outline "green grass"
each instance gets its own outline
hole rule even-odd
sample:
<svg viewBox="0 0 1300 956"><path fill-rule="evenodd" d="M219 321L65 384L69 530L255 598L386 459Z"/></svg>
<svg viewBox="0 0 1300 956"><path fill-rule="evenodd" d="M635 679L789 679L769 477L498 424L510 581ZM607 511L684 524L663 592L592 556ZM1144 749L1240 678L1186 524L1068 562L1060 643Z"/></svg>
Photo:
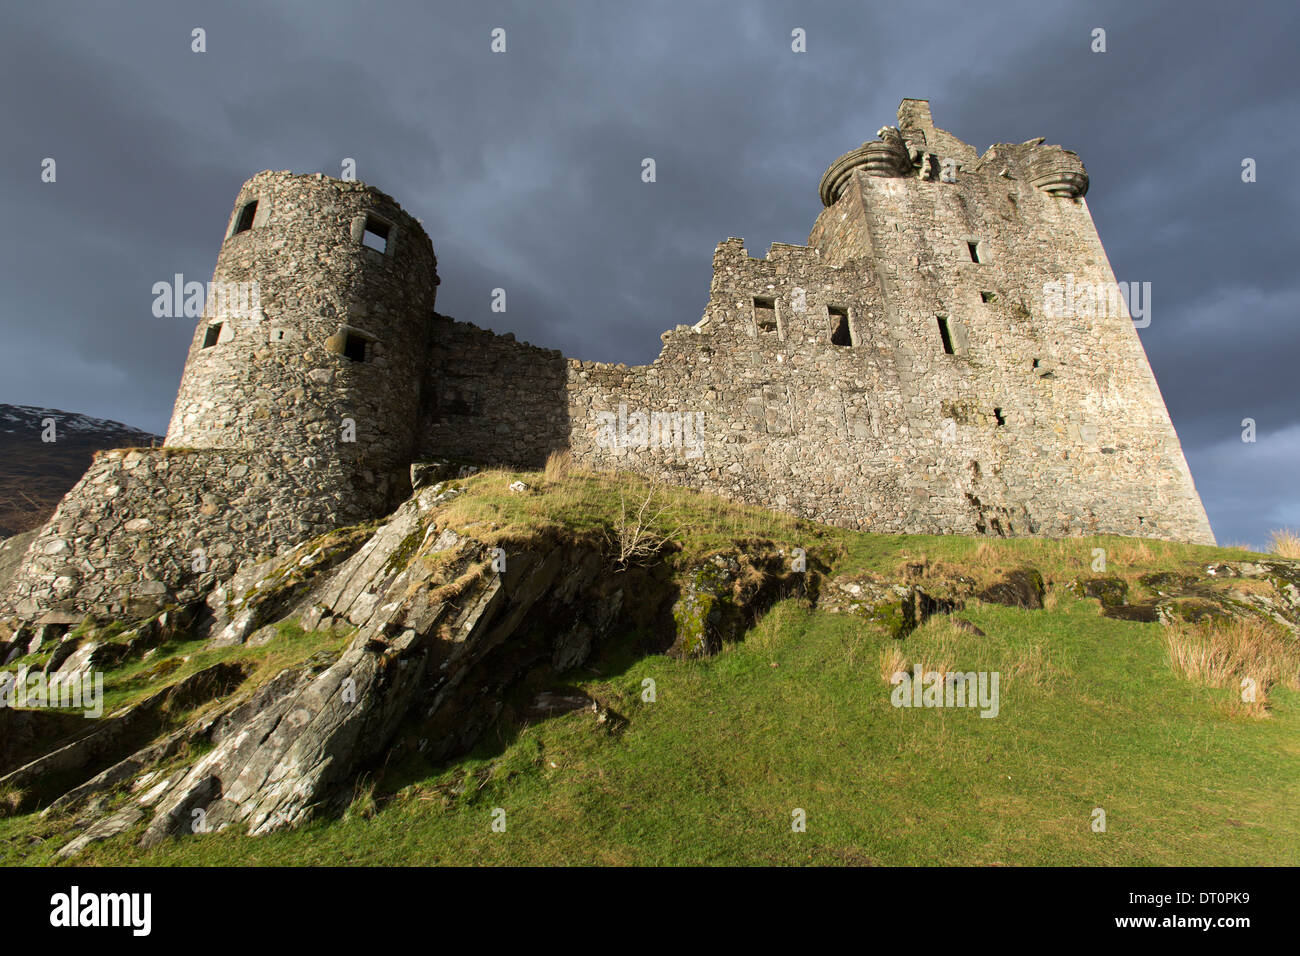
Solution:
<svg viewBox="0 0 1300 956"><path fill-rule="evenodd" d="M239 663L245 676L240 686L244 694L288 668L299 664L316 654L328 654L331 660L346 646L352 634L332 631L308 632L290 620L277 624L278 635L269 645L258 647L246 645L212 648L203 639L171 641L158 646L146 660L133 659L103 672L102 716L108 718L218 663ZM178 702L169 700L125 740L128 752L218 706L218 701ZM21 763L95 729L95 724L82 718L91 704L85 699L80 708L42 708L38 712L45 721L46 745L37 751L28 746ZM56 774L44 776L29 797L43 803L86 778L85 774ZM0 789L0 812L5 812L12 794ZM0 861L6 861L6 852L0 848ZM111 625L104 630L110 634L116 629ZM6 822L0 819L0 835Z"/></svg>
<svg viewBox="0 0 1300 956"><path fill-rule="evenodd" d="M293 621L284 621L277 626L279 634L268 646L237 645L225 647L209 647L205 639L171 641L160 645L147 659L132 659L104 672L104 714L108 715L140 701L166 687L176 684L206 668L221 662L246 662L252 683L258 683L320 651L337 652L347 645L350 635L342 632L306 632ZM52 651L52 646L14 662L6 669L14 671L27 664L38 670ZM107 632L112 635L115 626L109 625ZM98 635L95 639L103 641L106 635ZM70 712L77 713L82 708L72 708Z"/></svg>
<svg viewBox="0 0 1300 956"><path fill-rule="evenodd" d="M250 676L246 686L255 686L273 677L283 669L294 666L316 653L342 651L352 635L344 632L306 632L292 620L277 624L278 635L266 646L236 645L216 648L208 647L205 640L178 642L161 646L149 660L128 662L107 673L105 690L106 712L137 702L167 686L175 684L216 663L233 662L246 663ZM160 675L158 665L171 660L179 661L179 666Z"/></svg>
<svg viewBox="0 0 1300 956"><path fill-rule="evenodd" d="M576 473L559 483L546 482L540 473L488 471L452 483L465 491L442 511L444 522L481 540L505 540L557 531L573 536L599 536L619 520L622 501L632 510L649 495L668 508L658 524L663 531L677 530L676 539L686 559L735 546L737 541L766 540L785 546L802 548L840 573L864 571L893 575L904 561L922 558L982 577L1006 568L1032 564L1049 579L1104 573L1129 578L1160 571L1198 571L1208 564L1268 557L1239 548L1223 548L1111 535L1062 539L973 537L954 535L914 535L861 533L800 519L674 486L654 485L635 475L607 473ZM508 491L509 483L523 479L536 493L518 494ZM1093 571L1097 548L1105 552L1105 571Z"/></svg>
<svg viewBox="0 0 1300 956"><path fill-rule="evenodd" d="M1001 714L985 720L972 710L895 709L880 670L880 654L891 643L850 617L807 611L790 602L775 607L748 639L706 662L680 662L653 656L581 683L631 718L622 734L608 735L586 711L504 732L504 742L485 742L472 757L389 798L375 814L318 821L298 831L254 839L237 832L183 839L143 855L125 840L94 847L79 860L87 864L373 864L473 863L756 864L1294 864L1300 861L1299 694L1275 688L1268 718L1235 715L1231 692L1197 687L1171 672L1157 626L1102 619L1094 602L1065 599L1052 611L1032 612L975 604L966 613L988 636L955 635L936 619L900 643L909 660L942 657L958 668L1001 670ZM23 846L40 828L27 818L0 822L1 859L46 862L58 846ZM448 801L439 785L490 767L491 776ZM641 681L648 676L657 683L657 702L640 702ZM1106 811L1107 833L1093 833L1089 822L1096 806ZM792 809L807 811L807 832L791 833ZM492 811L506 810L506 833L492 832ZM1035 673L1012 674L1026 660L1039 661Z"/></svg>
<svg viewBox="0 0 1300 956"><path fill-rule="evenodd" d="M628 653L635 640L613 641L587 670L564 676L629 719L625 728L609 733L586 710L529 726L503 721L469 756L438 768L417 763L360 779L350 812L317 820L298 830L253 839L236 830L172 841L144 854L129 835L92 847L75 862L112 865L729 864L1217 865L1300 864L1300 693L1278 685L1269 692L1266 716L1242 711L1232 691L1192 684L1171 669L1159 626L1102 618L1096 601L1075 599L1064 586L1072 577L1092 574L1093 548L1107 550L1107 572L1128 578L1254 557L1247 552L1113 537L1061 541L860 534L785 518L675 489L661 489L682 532L680 561L752 538L803 548L841 573L897 576L903 564L922 561L985 580L1012 566L1034 566L1050 581L1048 609L1030 612L972 601L961 616L987 632L975 637L935 618L902 641L892 641L852 615L809 610L792 600L777 604L745 638L709 660L683 661ZM629 496L649 490L635 479L576 476L548 489L537 475L492 472L472 477L439 520L485 539L541 534L598 535L618 516L620 487ZM975 710L893 708L882 657L894 649L908 661L1001 672L1000 716L983 720ZM68 819L28 816L0 820L0 863L51 863L74 823ZM323 637L289 630L265 648L168 647L166 654L188 656L187 672L220 658L247 657L265 675L321 647ZM111 692L121 702L142 691L136 664L114 675ZM518 496L505 488L518 477L544 492ZM807 811L807 832L791 832L793 809ZM1106 811L1107 832L1091 831L1094 807ZM656 682L657 701L640 700L645 678ZM505 809L506 832L492 831L495 808Z"/></svg>
<svg viewBox="0 0 1300 956"><path fill-rule="evenodd" d="M649 494L656 506L667 505L667 512L657 524L661 533L677 532L675 538L686 554L694 555L734 545L737 539L809 539L834 551L854 533L673 486L651 484L637 476L622 474L575 473L561 482L546 482L540 473L487 471L452 483L465 491L444 508L441 518L448 524L487 542L557 533L576 538L602 538L619 519L623 505L633 513ZM535 492L519 494L508 491L509 483L523 479Z"/></svg>

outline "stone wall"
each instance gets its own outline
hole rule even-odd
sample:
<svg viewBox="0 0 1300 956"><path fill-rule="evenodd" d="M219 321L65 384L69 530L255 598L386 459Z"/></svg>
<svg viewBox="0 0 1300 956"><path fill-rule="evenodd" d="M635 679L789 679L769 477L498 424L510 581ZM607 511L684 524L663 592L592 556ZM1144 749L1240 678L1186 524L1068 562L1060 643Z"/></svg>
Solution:
<svg viewBox="0 0 1300 956"><path fill-rule="evenodd" d="M864 261L832 267L812 249L774 246L767 259L749 259L736 239L719 246L712 299L701 324L667 333L663 352L651 367L571 362L569 411L575 460L592 467L618 467L842 526L883 532L1058 535L1112 533L1203 541L1213 540L1161 403L1139 401L1147 367L1115 350L1093 379L1077 379L1017 308L1018 299L987 316L957 311L947 299L902 315L879 290L882 281ZM650 427L643 440L630 420L637 413L699 423L697 444L667 443ZM775 299L776 330L758 331L753 297ZM847 314L849 345L832 345L834 309ZM954 354L946 354L936 319L947 313ZM1084 334L1084 342L1061 341L1070 356L1097 345ZM1129 421L1101 425L1106 410ZM613 415L618 442L610 442L607 424Z"/></svg>
<svg viewBox="0 0 1300 956"><path fill-rule="evenodd" d="M377 518L405 497L410 488L408 467L416 451L438 276L432 245L420 225L383 192L361 183L268 170L245 182L234 205L184 371L164 449L103 453L63 501L30 549L0 603L23 617L121 613L129 607L194 599L250 558L274 553L337 526Z"/></svg>
<svg viewBox="0 0 1300 956"><path fill-rule="evenodd" d="M897 526L905 517L879 513L893 498L903 470L877 453L900 394L898 372L890 346L871 335L871 320L881 306L871 272L829 266L815 249L775 244L766 259L750 259L739 239L718 246L710 302L700 323L666 333L664 351L652 366L632 368L575 362L570 386L573 452L577 461L596 467L618 466L744 500L851 527ZM845 315L850 344L832 345L834 310ZM642 442L631 417L638 412L662 423ZM680 421L681 441L664 441L664 417L671 431ZM610 441L609 414L618 415ZM774 319L760 305L773 304Z"/></svg>
<svg viewBox="0 0 1300 956"><path fill-rule="evenodd" d="M1115 278L1082 196L1088 181L1075 154L1033 140L1021 145L998 144L973 164L968 153L957 165L955 180L877 177L858 171L840 201L822 213L810 239L832 261L849 263L866 253L879 267L886 305L881 332L893 338L911 434L930 435L950 416L957 425L950 441L917 441L909 449L915 475L974 475L962 492L1011 516L1022 514L1013 531L1052 534L1099 531L1213 542L1213 535L1131 317L1121 298L1108 312L1049 315L1043 288L1054 280L1114 289ZM902 130L910 143L944 142L952 136L929 128ZM937 317L945 316L956 341L955 354L944 353ZM944 403L972 410L967 416L943 414Z"/></svg>
<svg viewBox="0 0 1300 956"><path fill-rule="evenodd" d="M568 363L559 351L543 349L516 341L512 334L502 335L441 316L434 323L423 394L422 425L417 445L417 458L469 459L476 463L528 469L542 468L549 452L566 447L570 430L566 394Z"/></svg>
<svg viewBox="0 0 1300 956"><path fill-rule="evenodd" d="M235 371L196 342L176 416L202 423L201 439L216 445L233 441L225 422L265 413L289 425L237 425L234 443L292 437L288 447L329 444L331 422L363 405L384 464L438 456L535 469L550 451L570 446L579 463L626 468L831 523L884 531L1059 535L1107 532L1209 541L1213 536L1130 316L1124 306L1105 314L1049 316L1042 290L1052 280L1113 287L1115 281L1083 197L1089 183L1077 155L1038 140L992 147L983 155L933 123L928 102L904 100L898 124L832 163L820 185L825 208L804 247L774 243L766 259L750 258L737 238L718 246L709 303L700 322L665 333L661 357L644 368L582 362L431 313L434 265L425 240L419 227L377 190L318 178L259 173L244 189L231 222L253 195L270 218L225 241L219 276L263 275L274 314L278 288L314 296L312 315L287 321L306 342L285 372L234 354ZM384 338L420 357L396 368L315 367L325 351L313 345L331 329L312 316L358 315L368 309L395 319ZM340 239L359 215L377 209L398 227L393 261ZM325 241L325 253L294 263L284 255ZM378 376L369 388L343 374ZM414 436L404 456L400 436L410 428ZM174 422L173 444L191 434Z"/></svg>
<svg viewBox="0 0 1300 956"><path fill-rule="evenodd" d="M128 616L159 604L192 601L230 575L241 561L261 555L271 556L308 537L369 518L380 507L387 490L364 482L349 465L323 458L236 451L200 451L159 448L100 452L82 480L66 495L53 516L30 545L25 562L11 582L3 603L20 618L33 619L47 613L67 623L89 613L105 616Z"/></svg>

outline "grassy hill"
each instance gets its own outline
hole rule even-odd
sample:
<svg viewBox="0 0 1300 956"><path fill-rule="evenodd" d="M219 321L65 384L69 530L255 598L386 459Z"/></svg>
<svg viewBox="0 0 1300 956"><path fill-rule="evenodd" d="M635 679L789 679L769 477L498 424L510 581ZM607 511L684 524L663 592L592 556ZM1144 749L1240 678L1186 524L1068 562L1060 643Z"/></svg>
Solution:
<svg viewBox="0 0 1300 956"><path fill-rule="evenodd" d="M438 520L487 541L561 532L619 540L640 501L651 501L644 525L662 548L651 558L680 576L720 551L742 552L759 539L807 551L817 599L790 597L771 605L750 630L708 658L645 652L653 622L633 623L575 672L538 672L510 693L497 721L467 756L436 764L409 755L360 776L348 807L292 830L255 838L232 830L170 841L144 852L126 835L90 846L78 864L445 864L1208 865L1300 864L1300 652L1292 629L1261 614L1292 581L1239 573L1264 559L1243 551L1109 537L1052 541L863 534L816 525L625 477L491 473L471 477ZM156 689L148 675L161 670L171 681L219 659L243 660L262 672L339 644L339 634L305 632L289 623L268 647L211 648L201 641L167 643L151 661L110 672L107 685L116 704ZM893 707L894 674L912 672L998 671L1001 689L997 717L983 718L978 709ZM77 823L71 816L28 814L0 819L0 863L50 863ZM954 599L908 633L861 595L919 584L930 594ZM1030 568L1044 579L1041 608L1009 607L992 587ZM536 702L547 694L576 701L572 711L544 718ZM1259 677L1258 699L1242 701L1240 677ZM506 490L518 478L533 487L526 495ZM807 821L802 833L791 828L798 810Z"/></svg>

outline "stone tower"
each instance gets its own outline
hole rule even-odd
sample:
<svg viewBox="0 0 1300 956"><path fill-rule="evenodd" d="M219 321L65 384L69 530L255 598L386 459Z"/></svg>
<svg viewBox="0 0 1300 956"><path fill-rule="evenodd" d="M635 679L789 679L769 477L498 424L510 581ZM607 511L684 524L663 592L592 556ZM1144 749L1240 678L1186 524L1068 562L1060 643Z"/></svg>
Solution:
<svg viewBox="0 0 1300 956"><path fill-rule="evenodd" d="M903 99L897 125L879 130L877 138L835 160L819 183L823 209L808 240L830 266L868 277L871 299L855 318L855 332L866 342L886 344L897 372L896 401L912 437L911 468L896 481L903 491L938 507L944 496L930 476L959 475L961 494L971 506L972 527L956 523L946 530L1010 533L1116 533L1214 543L1212 531L1130 313L1084 200L1090 182L1078 154L1038 140L992 146L983 154L933 123L928 100Z"/></svg>
<svg viewBox="0 0 1300 956"><path fill-rule="evenodd" d="M390 479L409 464L416 433L422 375L438 280L433 246L419 224L387 195L367 185L322 176L265 171L248 180L240 190L218 258L203 317L196 328L164 444L174 447L272 452L342 465L378 493L391 491Z"/></svg>

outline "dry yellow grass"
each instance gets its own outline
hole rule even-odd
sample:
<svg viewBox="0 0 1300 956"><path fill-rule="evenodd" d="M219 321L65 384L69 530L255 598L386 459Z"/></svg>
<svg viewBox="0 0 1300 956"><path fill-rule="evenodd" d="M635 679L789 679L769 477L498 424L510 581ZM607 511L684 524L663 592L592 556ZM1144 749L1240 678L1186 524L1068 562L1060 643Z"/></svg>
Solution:
<svg viewBox="0 0 1300 956"><path fill-rule="evenodd" d="M484 561L470 566L454 580L435 587L431 590L427 599L430 605L454 600L489 574L490 562Z"/></svg>
<svg viewBox="0 0 1300 956"><path fill-rule="evenodd" d="M1149 565L1154 561L1155 555L1145 541L1138 541L1117 549L1114 555L1114 562L1122 567L1143 566Z"/></svg>
<svg viewBox="0 0 1300 956"><path fill-rule="evenodd" d="M547 459L543 474L544 480L548 483L556 483L561 482L568 478L572 470L572 457L570 451L566 449L551 452Z"/></svg>
<svg viewBox="0 0 1300 956"><path fill-rule="evenodd" d="M1264 718L1270 716L1266 700L1260 699L1247 703L1238 698L1233 698L1220 704L1218 710L1230 718L1239 718L1244 717L1253 719Z"/></svg>
<svg viewBox="0 0 1300 956"><path fill-rule="evenodd" d="M23 790L12 786L7 786L0 790L0 816L13 815L23 803L25 795Z"/></svg>
<svg viewBox="0 0 1300 956"><path fill-rule="evenodd" d="M881 679L888 684L893 684L895 675L908 670L906 659L899 644L891 641L891 644L881 649L879 657Z"/></svg>
<svg viewBox="0 0 1300 956"><path fill-rule="evenodd" d="M788 635L796 630L801 611L791 602L781 601L773 605L760 619L757 625L745 638L746 644L771 651L788 639Z"/></svg>
<svg viewBox="0 0 1300 956"><path fill-rule="evenodd" d="M928 557L923 553L918 555L905 551L901 559L893 568L893 574L903 580L908 581L918 578L925 578L931 570Z"/></svg>
<svg viewBox="0 0 1300 956"><path fill-rule="evenodd" d="M1294 559L1300 559L1300 533L1290 529L1279 529L1271 533L1269 548L1269 552L1283 558Z"/></svg>
<svg viewBox="0 0 1300 956"><path fill-rule="evenodd" d="M911 672L915 680L923 679L925 675L938 674L941 681L946 683L950 675L957 673L965 673L964 669L956 667L945 657L938 656L918 658L911 668Z"/></svg>
<svg viewBox="0 0 1300 956"><path fill-rule="evenodd" d="M1008 663L1007 677L1020 679L1035 686L1049 688L1054 684L1057 673L1057 669L1045 652L1041 645L1034 645L1013 650Z"/></svg>
<svg viewBox="0 0 1300 956"><path fill-rule="evenodd" d="M1172 668L1189 680L1213 687L1229 687L1240 690L1246 703L1248 692L1253 690L1256 704L1265 703L1269 689L1278 682L1293 689L1300 689L1300 647L1293 638L1262 619L1233 619L1229 621L1195 623L1176 622L1165 628L1164 639Z"/></svg>

